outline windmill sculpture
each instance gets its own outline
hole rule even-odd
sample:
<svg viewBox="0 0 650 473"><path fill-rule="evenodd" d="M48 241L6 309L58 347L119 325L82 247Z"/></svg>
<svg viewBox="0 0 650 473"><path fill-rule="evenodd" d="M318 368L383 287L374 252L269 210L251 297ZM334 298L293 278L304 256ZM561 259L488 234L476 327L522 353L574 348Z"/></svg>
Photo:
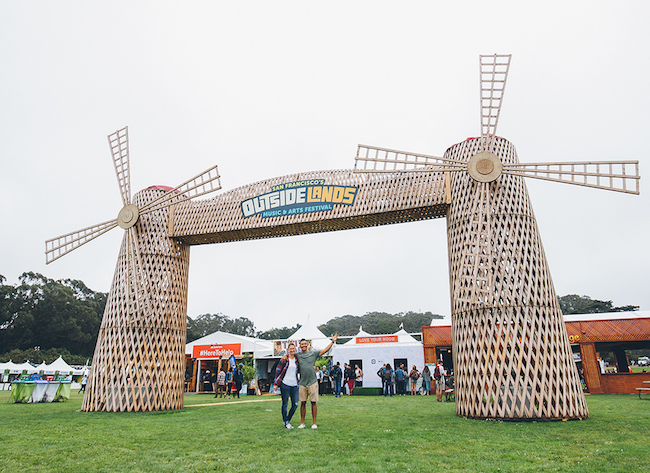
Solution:
<svg viewBox="0 0 650 473"><path fill-rule="evenodd" d="M125 231L93 358L92 367L82 407L86 411L116 411L178 409L183 408L183 389L185 366L187 284L189 261L189 246L168 237L167 221L176 204L220 189L220 177L215 166L174 188L162 187L151 187L131 196L128 137L128 128L123 128L108 136L111 151L123 203L123 207L115 219L46 241L46 262L50 263L104 233L118 226Z"/></svg>
<svg viewBox="0 0 650 473"><path fill-rule="evenodd" d="M415 172L445 173L448 199L447 222L452 318L452 331L457 413L462 416L476 418L528 419L572 419L588 417L588 411L537 226L523 176L634 194L639 194L638 161L594 162L519 163L514 146L503 138L495 136L511 55L480 56L481 112L481 135L450 147L442 158L362 145L358 149L354 172L385 173Z"/></svg>

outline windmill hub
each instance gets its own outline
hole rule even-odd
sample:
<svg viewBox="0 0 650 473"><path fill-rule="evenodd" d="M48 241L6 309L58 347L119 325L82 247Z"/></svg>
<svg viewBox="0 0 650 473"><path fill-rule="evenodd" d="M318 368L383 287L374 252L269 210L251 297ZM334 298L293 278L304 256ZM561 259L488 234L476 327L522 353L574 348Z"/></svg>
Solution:
<svg viewBox="0 0 650 473"><path fill-rule="evenodd" d="M500 175L502 171L502 163L498 156L490 152L480 152L470 158L468 165L468 172L473 179L479 182L491 182L497 179Z"/></svg>
<svg viewBox="0 0 650 473"><path fill-rule="evenodd" d="M138 207L132 204L128 204L123 207L120 211L118 215L117 222L120 227L124 229L128 229L135 225L137 221L139 216L139 212Z"/></svg>

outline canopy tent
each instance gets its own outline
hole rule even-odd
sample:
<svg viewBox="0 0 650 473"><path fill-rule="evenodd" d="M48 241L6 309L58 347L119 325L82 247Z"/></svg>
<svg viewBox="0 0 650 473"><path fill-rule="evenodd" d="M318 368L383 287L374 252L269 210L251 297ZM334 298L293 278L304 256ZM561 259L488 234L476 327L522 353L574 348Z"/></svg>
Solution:
<svg viewBox="0 0 650 473"><path fill-rule="evenodd" d="M9 369L10 374L19 374L25 371L29 374L29 373L33 373L37 372L35 367L28 362L26 362L19 364L14 363L10 360L9 362L5 363L5 370Z"/></svg>
<svg viewBox="0 0 650 473"><path fill-rule="evenodd" d="M185 354L193 358L193 351L195 346L220 345L225 345L240 344L241 348L241 353L251 353L254 358L258 358L273 355L273 345L272 341L250 337L227 333L227 332L218 331L186 344Z"/></svg>
<svg viewBox="0 0 650 473"><path fill-rule="evenodd" d="M60 355L55 361L50 364L46 366L45 374L55 374L58 370L59 374L69 374L73 373L74 369L63 360Z"/></svg>
<svg viewBox="0 0 650 473"><path fill-rule="evenodd" d="M317 328L316 324L311 321L308 316L306 323L300 327L297 331L288 338L288 340L292 340L298 342L302 339L310 340L313 349L321 350L325 348L330 344L331 340Z"/></svg>
<svg viewBox="0 0 650 473"><path fill-rule="evenodd" d="M414 364L420 372L424 367L424 353L422 343L410 335L402 328L394 334L378 335L371 335L359 328L359 333L349 341L341 345L335 345L332 354L332 364L339 362L341 366L345 363L360 363L363 373L363 387L382 387L382 381L376 373L384 364L388 363L394 368L397 361L405 362L405 367L408 371Z"/></svg>

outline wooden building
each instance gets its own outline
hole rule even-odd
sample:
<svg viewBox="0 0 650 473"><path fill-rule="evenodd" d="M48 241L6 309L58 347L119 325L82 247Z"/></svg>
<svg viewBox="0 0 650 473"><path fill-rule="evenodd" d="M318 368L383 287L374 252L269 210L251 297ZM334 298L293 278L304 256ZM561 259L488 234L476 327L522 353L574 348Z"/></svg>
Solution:
<svg viewBox="0 0 650 473"><path fill-rule="evenodd" d="M642 386L644 381L650 381L650 367L646 368L646 372L630 372L630 365L637 360L630 360L626 353L631 350L650 349L650 311L571 315L563 316L575 362L586 392L597 394L612 394L635 393L635 388ZM451 325L448 320L442 319L433 321L431 326L422 328L422 335L425 363L432 363L437 359L442 358L447 369L453 369ZM607 366L599 360L611 360Z"/></svg>

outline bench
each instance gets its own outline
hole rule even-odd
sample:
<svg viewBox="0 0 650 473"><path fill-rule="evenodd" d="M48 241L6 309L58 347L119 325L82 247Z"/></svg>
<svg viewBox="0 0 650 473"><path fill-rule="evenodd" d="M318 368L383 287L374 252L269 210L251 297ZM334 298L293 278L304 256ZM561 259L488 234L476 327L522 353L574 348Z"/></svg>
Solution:
<svg viewBox="0 0 650 473"><path fill-rule="evenodd" d="M650 394L650 388L642 387L640 388L634 388L638 391L639 395L640 400L641 398L641 394L644 393Z"/></svg>

